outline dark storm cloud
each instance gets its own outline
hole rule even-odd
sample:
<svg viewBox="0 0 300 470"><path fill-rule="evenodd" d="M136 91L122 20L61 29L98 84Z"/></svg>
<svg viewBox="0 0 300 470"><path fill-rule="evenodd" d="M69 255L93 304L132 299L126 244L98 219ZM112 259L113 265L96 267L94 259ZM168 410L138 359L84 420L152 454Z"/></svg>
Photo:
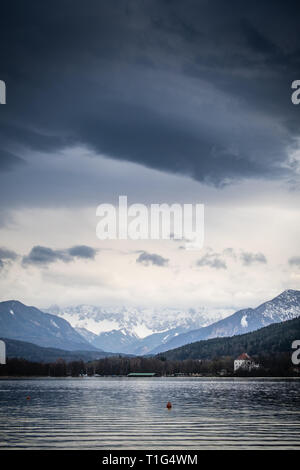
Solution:
<svg viewBox="0 0 300 470"><path fill-rule="evenodd" d="M249 266L253 264L254 263L259 263L266 264L267 262L267 260L264 254L260 253L256 253L244 252L240 255L242 262L245 266Z"/></svg>
<svg viewBox="0 0 300 470"><path fill-rule="evenodd" d="M146 266L152 265L161 266L165 266L167 265L169 260L157 254L153 254L146 252L142 252L138 257L136 260L137 263L140 263Z"/></svg>
<svg viewBox="0 0 300 470"><path fill-rule="evenodd" d="M8 171L13 169L17 166L21 165L25 163L25 161L21 158L3 150L2 152L0 149L0 171Z"/></svg>
<svg viewBox="0 0 300 470"><path fill-rule="evenodd" d="M96 250L91 247L83 245L75 246L68 249L62 250L55 250L48 247L40 246L34 246L28 255L23 257L22 261L24 265L38 265L45 266L54 262L58 261L69 262L76 258L90 259L94 259L96 254Z"/></svg>
<svg viewBox="0 0 300 470"><path fill-rule="evenodd" d="M0 169L17 168L23 148L49 152L74 144L84 144L110 157L137 162L153 168L190 175L197 180L217 185L222 185L238 179L255 177L274 178L289 176L294 169L283 165L287 156L287 147L292 146L299 131L299 109L291 104L291 82L299 77L300 55L299 51L297 6L295 2L264 1L257 3L198 1L128 1L102 2L91 0L86 5L81 1L21 2L7 2L1 7L0 28L0 78L7 82L7 104L0 107L0 138L3 151L0 155Z"/></svg>

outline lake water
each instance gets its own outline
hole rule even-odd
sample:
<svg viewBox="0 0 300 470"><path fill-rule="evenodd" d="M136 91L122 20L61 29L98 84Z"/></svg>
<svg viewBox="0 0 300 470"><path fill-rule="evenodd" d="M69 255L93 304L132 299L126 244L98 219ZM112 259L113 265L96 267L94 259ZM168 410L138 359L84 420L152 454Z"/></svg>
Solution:
<svg viewBox="0 0 300 470"><path fill-rule="evenodd" d="M55 379L0 380L0 448L37 449L207 449L257 449L264 448L291 449L300 448L300 380L264 379L163 378L66 378ZM165 407L169 400L174 405L170 411Z"/></svg>

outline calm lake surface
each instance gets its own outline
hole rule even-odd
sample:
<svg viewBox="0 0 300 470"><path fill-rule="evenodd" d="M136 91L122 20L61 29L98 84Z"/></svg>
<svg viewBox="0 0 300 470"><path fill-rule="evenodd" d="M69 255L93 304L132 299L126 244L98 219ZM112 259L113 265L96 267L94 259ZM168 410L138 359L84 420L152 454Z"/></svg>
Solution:
<svg viewBox="0 0 300 470"><path fill-rule="evenodd" d="M291 449L300 448L300 380L266 379L165 378L75 378L56 379L0 380L0 448L39 449L222 449L257 449L264 448ZM167 400L174 404L171 410L166 409ZM25 400L29 394L32 400Z"/></svg>

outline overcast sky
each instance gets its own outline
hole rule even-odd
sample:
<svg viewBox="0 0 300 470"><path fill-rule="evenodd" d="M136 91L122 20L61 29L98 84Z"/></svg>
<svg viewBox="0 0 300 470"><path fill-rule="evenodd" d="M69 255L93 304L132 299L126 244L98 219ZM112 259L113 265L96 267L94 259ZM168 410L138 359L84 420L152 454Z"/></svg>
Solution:
<svg viewBox="0 0 300 470"><path fill-rule="evenodd" d="M200 307L230 311L243 307L254 306L288 288L300 289L300 230L299 215L300 107L291 103L291 82L300 78L299 22L296 1L267 1L255 2L196 0L69 1L61 0L47 2L21 1L2 4L0 20L0 79L7 83L7 105L0 105L0 260L1 300L16 299L40 307L77 304ZM96 236L96 208L101 203L117 204L119 195L128 195L128 203L201 203L205 205L205 244L201 251L189 252L178 241L100 241Z"/></svg>

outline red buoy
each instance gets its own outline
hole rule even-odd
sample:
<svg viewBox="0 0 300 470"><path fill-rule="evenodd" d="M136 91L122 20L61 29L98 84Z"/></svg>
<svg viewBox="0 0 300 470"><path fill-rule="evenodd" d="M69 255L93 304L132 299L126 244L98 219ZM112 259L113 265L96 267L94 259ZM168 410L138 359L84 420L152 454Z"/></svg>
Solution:
<svg viewBox="0 0 300 470"><path fill-rule="evenodd" d="M166 406L166 408L171 409L172 407L172 405L170 401L169 401Z"/></svg>
<svg viewBox="0 0 300 470"><path fill-rule="evenodd" d="M32 397L28 396L27 395L26 400L30 400L31 398Z"/></svg>

